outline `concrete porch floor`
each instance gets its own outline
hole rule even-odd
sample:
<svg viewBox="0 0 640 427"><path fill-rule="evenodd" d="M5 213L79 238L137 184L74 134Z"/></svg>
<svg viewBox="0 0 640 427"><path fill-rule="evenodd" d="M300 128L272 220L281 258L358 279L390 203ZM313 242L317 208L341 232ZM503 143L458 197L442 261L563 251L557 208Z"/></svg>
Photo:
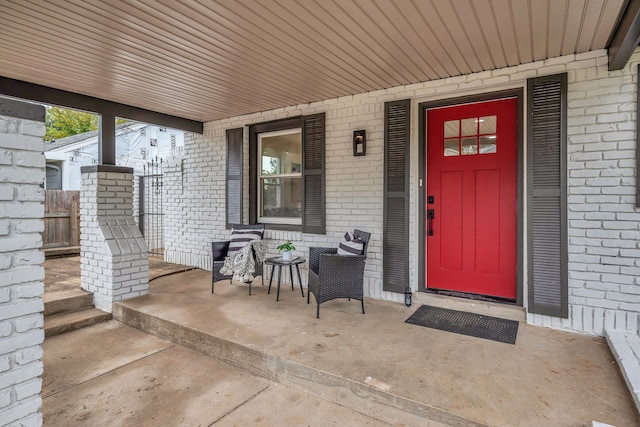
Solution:
<svg viewBox="0 0 640 427"><path fill-rule="evenodd" d="M185 346L290 389L309 394L380 421L396 425L426 425L427 419L452 425L542 426L590 426L593 420L617 426L639 426L640 418L615 362L604 339L520 324L516 346L439 331L403 323L418 306L408 308L404 305L368 299L365 304L366 314L362 316L358 301L335 300L321 305L320 319L315 319L315 303L308 305L298 291L284 285L278 303L273 291L267 296L267 286L253 285L254 293L249 297L247 285L218 282L215 295L210 294L210 271L196 270L159 278L151 283L149 295L118 303L114 309L114 318L174 343Z"/></svg>
<svg viewBox="0 0 640 427"><path fill-rule="evenodd" d="M321 319L315 319L315 305L283 285L280 302L256 281L254 296L248 296L248 285L218 282L215 296L210 293L210 272L198 270L161 277L185 269L152 256L150 266L150 295L118 304L115 317L159 337L153 337L114 321L45 341L44 412L46 425L155 425L161 420L167 425L247 425L441 425L590 425L593 420L619 426L640 426L640 418L604 339L521 325L515 346L404 324L404 320L417 308L368 299L365 304L367 315L360 315L359 302L338 300L321 305ZM49 295L79 289L79 256L46 260L45 292ZM167 390L184 394L184 399L166 399ZM147 383L162 374L164 386ZM318 409L333 416L317 418Z"/></svg>
<svg viewBox="0 0 640 427"><path fill-rule="evenodd" d="M45 287L44 291L45 295L61 292L75 291L80 289L81 272L80 259L78 254L73 256L67 256L46 258L44 263L45 277L44 281ZM173 273L191 268L183 265L167 263L159 256L149 255L149 279L153 280L164 275Z"/></svg>

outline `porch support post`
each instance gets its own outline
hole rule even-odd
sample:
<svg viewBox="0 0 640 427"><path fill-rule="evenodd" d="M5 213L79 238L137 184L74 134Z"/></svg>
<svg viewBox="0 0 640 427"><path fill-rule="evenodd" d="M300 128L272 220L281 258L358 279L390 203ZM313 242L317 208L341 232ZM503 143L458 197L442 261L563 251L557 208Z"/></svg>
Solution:
<svg viewBox="0 0 640 427"><path fill-rule="evenodd" d="M111 113L103 113L99 116L98 143L98 163L104 165L116 165L116 146L115 139L116 141L115 126L115 115Z"/></svg>
<svg viewBox="0 0 640 427"><path fill-rule="evenodd" d="M45 179L45 159L43 155L43 143L45 110L43 106L0 98L0 337L0 422L4 425L17 425L36 426L42 423L41 407L42 343L44 339L42 294L44 277L42 243L41 233L44 229L44 192L42 185Z"/></svg>
<svg viewBox="0 0 640 427"><path fill-rule="evenodd" d="M94 294L94 305L103 311L112 312L112 306L114 302L146 294L148 293L148 253L146 243L133 217L133 168L105 165L81 167L82 183L80 207L81 211L81 287Z"/></svg>

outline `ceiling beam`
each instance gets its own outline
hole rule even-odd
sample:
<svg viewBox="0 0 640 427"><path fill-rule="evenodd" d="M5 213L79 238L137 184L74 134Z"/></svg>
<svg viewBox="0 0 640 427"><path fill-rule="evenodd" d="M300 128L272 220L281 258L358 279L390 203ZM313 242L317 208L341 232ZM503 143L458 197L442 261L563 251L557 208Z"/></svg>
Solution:
<svg viewBox="0 0 640 427"><path fill-rule="evenodd" d="M0 95L12 97L46 104L75 109L107 116L113 116L146 123L202 134L203 130L203 122L165 114L128 105L76 93L0 76Z"/></svg>
<svg viewBox="0 0 640 427"><path fill-rule="evenodd" d="M608 49L609 71L620 70L626 65L633 52L640 42L640 0L630 0L612 38Z"/></svg>

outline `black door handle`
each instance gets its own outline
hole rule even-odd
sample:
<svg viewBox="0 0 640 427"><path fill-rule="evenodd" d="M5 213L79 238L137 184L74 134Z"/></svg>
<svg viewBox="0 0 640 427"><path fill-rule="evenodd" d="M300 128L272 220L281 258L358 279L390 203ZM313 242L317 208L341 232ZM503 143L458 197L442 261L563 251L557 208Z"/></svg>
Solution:
<svg viewBox="0 0 640 427"><path fill-rule="evenodd" d="M427 211L428 225L428 233L427 231L428 236L433 236L433 220L435 217L435 213L434 209L428 209Z"/></svg>

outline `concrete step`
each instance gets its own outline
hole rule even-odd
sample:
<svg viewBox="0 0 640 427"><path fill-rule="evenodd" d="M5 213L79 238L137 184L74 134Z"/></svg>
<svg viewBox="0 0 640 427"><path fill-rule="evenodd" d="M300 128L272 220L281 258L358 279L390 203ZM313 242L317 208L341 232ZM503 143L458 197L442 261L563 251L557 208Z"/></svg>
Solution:
<svg viewBox="0 0 640 427"><path fill-rule="evenodd" d="M485 426L454 414L388 391L384 384L377 384L375 379L363 382L357 381L320 369L280 357L256 348L211 335L201 330L187 326L156 316L139 311L117 302L113 307L113 318L125 324L199 352L232 366L291 388L308 393L325 400L340 402L341 406L393 425L423 425L437 427L452 426L479 427Z"/></svg>
<svg viewBox="0 0 640 427"><path fill-rule="evenodd" d="M44 325L45 333L45 337L53 336L72 331L98 323L107 321L112 318L112 314L93 308L79 311L55 314L45 317Z"/></svg>
<svg viewBox="0 0 640 427"><path fill-rule="evenodd" d="M429 305L448 309L468 312L477 314L522 322L526 322L526 313L523 307L507 304L479 300L460 298L423 292L415 292L414 297L414 303Z"/></svg>
<svg viewBox="0 0 640 427"><path fill-rule="evenodd" d="M640 413L640 334L627 331L621 331L613 329L606 329L604 333L612 353L616 360L638 410Z"/></svg>
<svg viewBox="0 0 640 427"><path fill-rule="evenodd" d="M44 307L44 315L47 316L63 313L84 310L93 307L93 296L92 294L81 289L75 289L71 290L54 292L48 292L43 295Z"/></svg>

